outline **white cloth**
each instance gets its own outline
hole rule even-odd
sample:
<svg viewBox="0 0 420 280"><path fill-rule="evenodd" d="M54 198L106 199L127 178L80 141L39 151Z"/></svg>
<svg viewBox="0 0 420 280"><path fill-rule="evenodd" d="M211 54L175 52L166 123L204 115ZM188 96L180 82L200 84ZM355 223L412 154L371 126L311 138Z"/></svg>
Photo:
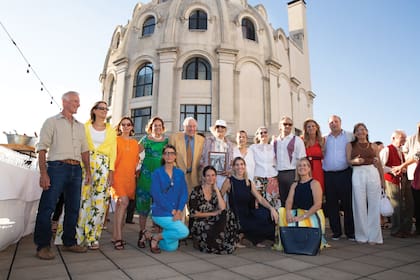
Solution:
<svg viewBox="0 0 420 280"><path fill-rule="evenodd" d="M276 164L279 171L292 170L296 169L296 164L297 160L302 159L300 158L306 157L306 151L303 140L299 137L292 134L289 135L282 139L279 137L276 139L277 143L277 154L276 156L277 160ZM287 147L289 143L293 138L295 136L295 140L294 149L292 155L292 160L290 161L288 152Z"/></svg>
<svg viewBox="0 0 420 280"><path fill-rule="evenodd" d="M254 174L255 164L253 151L249 148L247 150L245 157L243 157L238 148L239 147L234 147L233 150L233 158L240 157L244 159L246 163L246 167L249 180L253 180L254 176Z"/></svg>
<svg viewBox="0 0 420 280"><path fill-rule="evenodd" d="M0 185L0 251L11 244L18 242L24 236L32 233L34 229L38 205L42 190L39 186L39 173L37 170L18 167L17 166L0 161L0 177L2 182Z"/></svg>
<svg viewBox="0 0 420 280"><path fill-rule="evenodd" d="M382 244L383 240L380 222L380 209L381 187L381 182L378 170L374 165L363 165L361 166L354 166L353 169L352 181L353 187L353 195L352 199L353 203L353 210L355 233L356 240L360 242L372 242Z"/></svg>
<svg viewBox="0 0 420 280"><path fill-rule="evenodd" d="M408 160L414 157L414 155L418 152L420 152L420 137L417 135L413 135L408 138L404 146L403 147L403 151L405 155L405 159ZM414 178L414 172L417 165L417 163L412 163L414 164L410 164L407 168L407 176L409 180L413 180Z"/></svg>
<svg viewBox="0 0 420 280"><path fill-rule="evenodd" d="M273 177L277 176L277 171L276 166L275 155L273 145L269 144L265 144L259 143L261 144L255 144L251 145L250 149L254 155L255 167L254 176L269 178L267 177Z"/></svg>
<svg viewBox="0 0 420 280"><path fill-rule="evenodd" d="M96 148L102 144L105 140L106 136L106 130L100 131L96 130L91 124L90 128L90 132L93 143L95 147Z"/></svg>

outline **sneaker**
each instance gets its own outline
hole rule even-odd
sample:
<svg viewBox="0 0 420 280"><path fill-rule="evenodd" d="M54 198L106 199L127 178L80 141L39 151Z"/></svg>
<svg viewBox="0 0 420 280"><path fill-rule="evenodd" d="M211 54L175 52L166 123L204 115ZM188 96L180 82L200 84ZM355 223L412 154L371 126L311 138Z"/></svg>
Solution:
<svg viewBox="0 0 420 280"><path fill-rule="evenodd" d="M49 247L44 247L39 250L38 250L36 255L39 259L46 260L51 260L55 258L55 253L51 251L51 248Z"/></svg>
<svg viewBox="0 0 420 280"><path fill-rule="evenodd" d="M352 242L356 241L355 236L353 235L351 236L347 236L347 240L352 241Z"/></svg>
<svg viewBox="0 0 420 280"><path fill-rule="evenodd" d="M63 246L63 250L72 252L77 253L86 253L87 251L87 247L78 245L73 245L71 246Z"/></svg>
<svg viewBox="0 0 420 280"><path fill-rule="evenodd" d="M333 234L331 239L335 241L340 240L341 234Z"/></svg>

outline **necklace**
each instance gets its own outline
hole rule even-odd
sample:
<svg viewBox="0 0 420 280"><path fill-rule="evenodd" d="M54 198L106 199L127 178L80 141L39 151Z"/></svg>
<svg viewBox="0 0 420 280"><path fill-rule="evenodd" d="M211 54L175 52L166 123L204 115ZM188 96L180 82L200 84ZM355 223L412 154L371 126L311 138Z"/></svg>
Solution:
<svg viewBox="0 0 420 280"><path fill-rule="evenodd" d="M363 144L366 144L366 146L363 146L362 143L358 142L357 143L358 145L361 149L366 150L368 148L369 148L370 143L368 142Z"/></svg>

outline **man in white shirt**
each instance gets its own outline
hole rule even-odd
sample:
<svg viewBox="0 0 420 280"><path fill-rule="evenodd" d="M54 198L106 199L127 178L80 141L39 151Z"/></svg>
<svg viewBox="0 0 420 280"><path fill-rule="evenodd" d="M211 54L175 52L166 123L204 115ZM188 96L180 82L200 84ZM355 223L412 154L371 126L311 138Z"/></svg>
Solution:
<svg viewBox="0 0 420 280"><path fill-rule="evenodd" d="M391 203L394 208L394 212L391 218L392 225L391 230L391 236L402 238L411 236L411 232L413 211L413 199L411 191L411 187L407 178L406 172L403 172L397 175L392 169L393 167L402 165L405 160L401 148L406 141L406 135L404 131L400 130L395 130L392 135L391 138L392 143L380 151L380 159L384 169L385 187L387 195L390 199Z"/></svg>
<svg viewBox="0 0 420 280"><path fill-rule="evenodd" d="M352 170L347 161L346 154L346 144L352 140L352 134L341 129L341 117L334 115L329 118L330 133L326 136L325 143L325 149L323 163L323 167L325 179L325 190L327 211L331 229L333 233L332 240L339 240L342 234L340 215L340 210L344 211L344 230L348 239L353 241L355 240L354 231L354 225L352 203Z"/></svg>
<svg viewBox="0 0 420 280"><path fill-rule="evenodd" d="M306 152L303 140L291 133L293 126L293 122L291 118L283 115L279 122L279 136L275 140L273 144L276 158L276 164L278 173L277 176L279 187L280 198L282 206L284 206L290 189L291 184L295 181L296 160L306 157Z"/></svg>

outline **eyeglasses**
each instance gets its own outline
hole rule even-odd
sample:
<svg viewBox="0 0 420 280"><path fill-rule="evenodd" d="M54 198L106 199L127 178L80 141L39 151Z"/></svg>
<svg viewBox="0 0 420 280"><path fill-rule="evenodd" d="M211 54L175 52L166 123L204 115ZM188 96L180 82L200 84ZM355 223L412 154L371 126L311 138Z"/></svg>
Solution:
<svg viewBox="0 0 420 280"><path fill-rule="evenodd" d="M292 126L294 124L290 123L283 123L283 126Z"/></svg>
<svg viewBox="0 0 420 280"><path fill-rule="evenodd" d="M121 123L121 126L126 127L130 127L133 125L130 123Z"/></svg>
<svg viewBox="0 0 420 280"><path fill-rule="evenodd" d="M215 126L216 129L220 128L224 128L222 129L226 128L226 127L218 125Z"/></svg>
<svg viewBox="0 0 420 280"><path fill-rule="evenodd" d="M260 134L261 135L268 134L268 131L260 131L259 135Z"/></svg>
<svg viewBox="0 0 420 280"><path fill-rule="evenodd" d="M109 111L110 110L106 107L96 107L97 110L105 111Z"/></svg>
<svg viewBox="0 0 420 280"><path fill-rule="evenodd" d="M166 152L164 152L163 155L167 156L171 155L175 156L176 154L176 152L172 152L168 151Z"/></svg>

